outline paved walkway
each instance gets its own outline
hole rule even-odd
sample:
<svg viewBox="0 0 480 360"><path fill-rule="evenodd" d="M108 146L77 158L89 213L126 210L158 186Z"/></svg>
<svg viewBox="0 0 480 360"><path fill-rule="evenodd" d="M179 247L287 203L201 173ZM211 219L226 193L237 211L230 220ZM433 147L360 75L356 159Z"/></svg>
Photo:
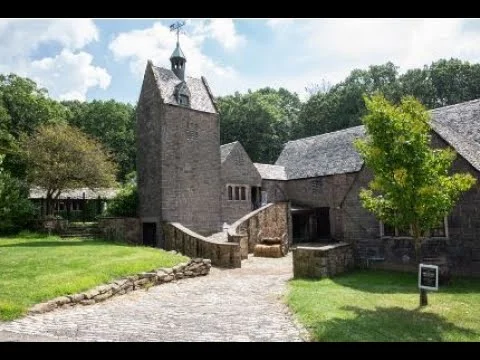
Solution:
<svg viewBox="0 0 480 360"><path fill-rule="evenodd" d="M302 341L307 333L294 320L282 300L287 280L292 277L292 261L291 253L287 257L276 259L251 257L242 262L242 269L224 269L212 268L208 276L186 279L153 287L148 290L140 290L93 305L59 309L49 313L28 316L16 321L0 324L0 341L29 341L51 339L77 341Z"/></svg>

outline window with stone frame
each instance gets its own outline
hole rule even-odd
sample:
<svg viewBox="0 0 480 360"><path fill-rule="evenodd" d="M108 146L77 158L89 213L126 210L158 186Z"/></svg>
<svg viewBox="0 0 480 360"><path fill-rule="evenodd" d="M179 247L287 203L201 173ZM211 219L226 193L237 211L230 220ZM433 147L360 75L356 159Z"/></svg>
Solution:
<svg viewBox="0 0 480 360"><path fill-rule="evenodd" d="M239 200L240 198L240 190L239 186L235 186L235 200Z"/></svg>
<svg viewBox="0 0 480 360"><path fill-rule="evenodd" d="M228 186L227 190L228 192L228 200L233 200L233 191L232 186Z"/></svg>
<svg viewBox="0 0 480 360"><path fill-rule="evenodd" d="M246 189L243 185L241 188L241 200L246 200Z"/></svg>

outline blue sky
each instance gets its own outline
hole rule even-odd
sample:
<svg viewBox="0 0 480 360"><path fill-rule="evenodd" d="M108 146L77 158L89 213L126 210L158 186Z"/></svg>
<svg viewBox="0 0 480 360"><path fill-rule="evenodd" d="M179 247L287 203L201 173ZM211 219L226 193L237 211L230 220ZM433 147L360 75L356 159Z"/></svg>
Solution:
<svg viewBox="0 0 480 360"><path fill-rule="evenodd" d="M325 81L333 84L344 79L351 70L391 61L400 67L400 73L412 67L419 67L441 58L455 57L473 62L480 62L480 19L419 19L186 19L185 33L180 36L181 46L187 58L187 76L206 76L215 95L224 95L269 86L286 88L306 98L305 87ZM168 30L173 19L0 19L0 73L14 73L31 78L48 89L51 96L57 99L77 99L81 100L106 99L135 103L138 97L145 65L149 58L158 66L169 66L169 57L175 46L176 36Z"/></svg>

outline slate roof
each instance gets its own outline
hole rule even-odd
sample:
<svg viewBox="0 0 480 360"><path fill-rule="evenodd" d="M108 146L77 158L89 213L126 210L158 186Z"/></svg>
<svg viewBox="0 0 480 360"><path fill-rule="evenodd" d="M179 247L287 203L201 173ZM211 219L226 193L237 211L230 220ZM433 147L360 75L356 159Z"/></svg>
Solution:
<svg viewBox="0 0 480 360"><path fill-rule="evenodd" d="M287 180L287 177L284 166L267 164L258 163L254 163L255 166L260 174L262 179L273 180Z"/></svg>
<svg viewBox="0 0 480 360"><path fill-rule="evenodd" d="M275 164L284 166L288 180L330 175L360 171L363 161L354 148L353 144L353 140L359 137L363 137L365 134L364 126L357 126L342 130L287 142Z"/></svg>
<svg viewBox="0 0 480 360"><path fill-rule="evenodd" d="M284 166L288 180L346 173L359 171L363 165L363 161L353 146L353 139L365 136L365 129L363 125L338 131L288 142L277 160L275 164ZM431 128L448 143L477 170L480 171L480 99L470 101L431 110Z"/></svg>
<svg viewBox="0 0 480 360"><path fill-rule="evenodd" d="M431 125L434 131L446 141L463 157L477 170L480 171L480 99L435 109L431 111L432 117Z"/></svg>
<svg viewBox="0 0 480 360"><path fill-rule="evenodd" d="M85 199L97 199L99 195L101 199L112 199L118 193L119 189L117 188L102 188L98 189L80 188L75 189L63 190L58 199L65 199L69 198L74 199L83 199L83 193L85 193ZM37 199L46 198L46 190L39 187L31 187L29 193L29 199Z"/></svg>
<svg viewBox="0 0 480 360"><path fill-rule="evenodd" d="M183 52L180 47L179 42L177 42L176 48L174 50L170 58L171 59L177 57L184 58L186 62L186 58Z"/></svg>
<svg viewBox="0 0 480 360"><path fill-rule="evenodd" d="M190 92L190 104L189 108L199 111L210 113L217 113L214 105L213 98L203 80L187 76L185 81ZM182 106L177 101L174 95L175 87L182 82L181 81L172 70L164 68L158 67L151 65L163 100L167 104Z"/></svg>
<svg viewBox="0 0 480 360"><path fill-rule="evenodd" d="M222 163L224 162L230 153L237 144L239 144L239 142L237 141L229 143L225 144L224 144L220 146L221 162Z"/></svg>

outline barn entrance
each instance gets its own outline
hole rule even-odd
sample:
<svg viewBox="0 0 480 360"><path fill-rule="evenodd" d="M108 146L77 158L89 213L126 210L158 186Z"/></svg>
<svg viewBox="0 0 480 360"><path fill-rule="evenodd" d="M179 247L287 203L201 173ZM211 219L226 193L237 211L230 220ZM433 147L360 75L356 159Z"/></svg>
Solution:
<svg viewBox="0 0 480 360"><path fill-rule="evenodd" d="M148 246L155 247L156 245L156 223L143 223L143 245Z"/></svg>
<svg viewBox="0 0 480 360"><path fill-rule="evenodd" d="M293 206L291 211L292 217L292 231L293 243L309 243L314 242L323 243L331 241L330 220L329 212L330 208L329 207L309 208L300 208Z"/></svg>

